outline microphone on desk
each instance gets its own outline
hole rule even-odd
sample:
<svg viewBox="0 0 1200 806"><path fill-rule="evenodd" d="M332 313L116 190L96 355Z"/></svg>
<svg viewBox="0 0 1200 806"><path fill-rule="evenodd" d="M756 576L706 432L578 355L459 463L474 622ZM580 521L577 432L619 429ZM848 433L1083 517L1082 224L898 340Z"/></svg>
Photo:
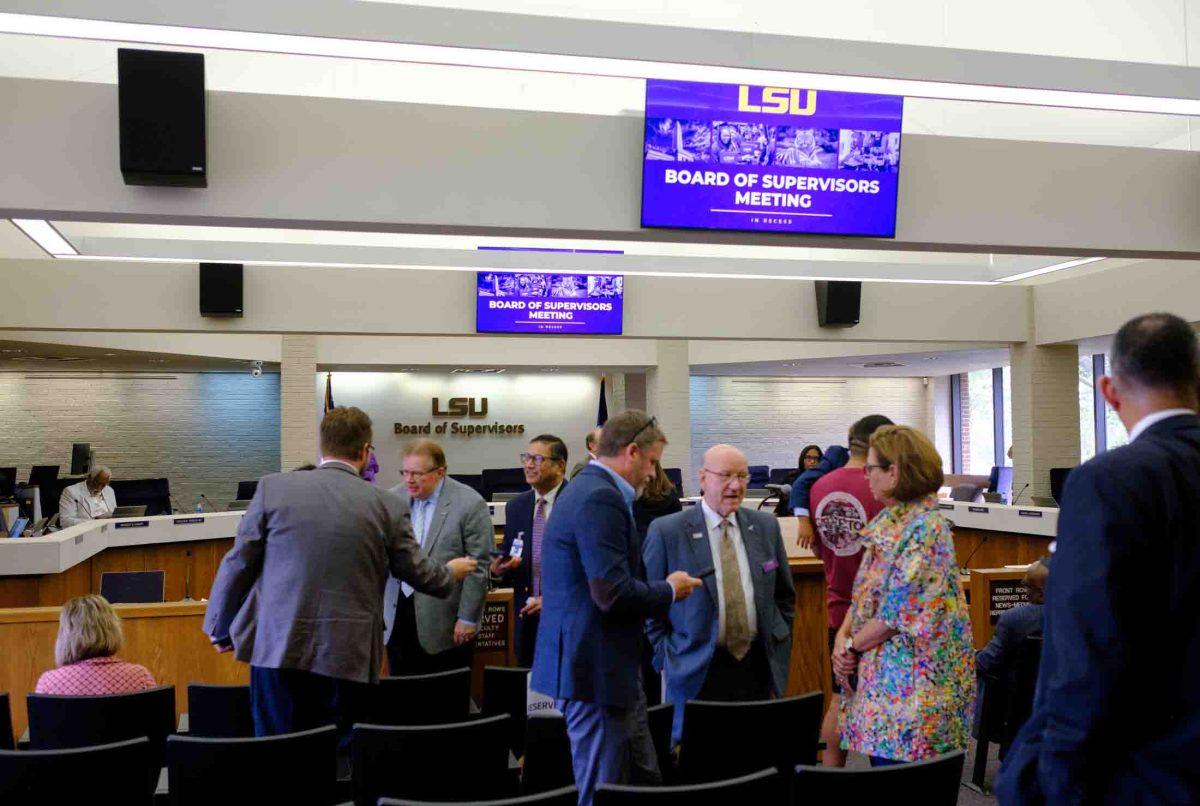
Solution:
<svg viewBox="0 0 1200 806"><path fill-rule="evenodd" d="M190 571L191 563L189 562L185 568L185 589L183 601L194 601L190 594ZM186 551L186 555L189 560L192 558L192 552L190 549Z"/></svg>
<svg viewBox="0 0 1200 806"><path fill-rule="evenodd" d="M1010 505L1015 505L1019 499L1022 494L1030 487L1030 483L1026 483L1012 500L1011 499Z"/></svg>

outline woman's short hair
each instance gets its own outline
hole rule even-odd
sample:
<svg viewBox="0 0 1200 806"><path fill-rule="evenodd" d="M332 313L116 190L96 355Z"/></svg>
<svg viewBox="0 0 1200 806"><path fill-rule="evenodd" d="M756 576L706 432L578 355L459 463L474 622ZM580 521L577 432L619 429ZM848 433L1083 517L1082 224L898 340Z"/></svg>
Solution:
<svg viewBox="0 0 1200 806"><path fill-rule="evenodd" d="M870 448L874 449L879 462L883 467L897 466L897 482L890 495L898 501L912 501L936 492L945 483L941 457L934 446L924 434L909 426L890 425L878 428L870 438Z"/></svg>
<svg viewBox="0 0 1200 806"><path fill-rule="evenodd" d="M59 629L55 645L55 659L59 666L69 665L93 658L114 656L123 645L123 636L120 620L113 608L104 597L92 594L71 599L62 606Z"/></svg>

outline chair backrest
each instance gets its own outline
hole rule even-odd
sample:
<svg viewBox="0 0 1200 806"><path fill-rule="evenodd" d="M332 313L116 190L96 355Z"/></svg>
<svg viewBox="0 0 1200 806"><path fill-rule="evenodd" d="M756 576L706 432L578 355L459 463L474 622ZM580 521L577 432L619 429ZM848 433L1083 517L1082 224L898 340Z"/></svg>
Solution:
<svg viewBox="0 0 1200 806"><path fill-rule="evenodd" d="M981 487L974 484L960 484L953 486L949 495L952 500L963 502L971 502L976 500L981 491Z"/></svg>
<svg viewBox="0 0 1200 806"><path fill-rule="evenodd" d="M371 713L374 724L387 725L421 725L444 724L464 721L469 717L471 669L465 667L440 673L380 678L379 685L372 689L373 703Z"/></svg>
<svg viewBox="0 0 1200 806"><path fill-rule="evenodd" d="M255 736L249 685L217 685L190 683L187 688L188 718L188 735L192 737L217 738L246 738Z"/></svg>
<svg viewBox="0 0 1200 806"><path fill-rule="evenodd" d="M798 468L772 468L769 474L768 483L773 484L791 484L801 472Z"/></svg>
<svg viewBox="0 0 1200 806"><path fill-rule="evenodd" d="M524 472L522 468L507 468L505 469L484 469L481 474L481 495L488 501L493 500L493 495L498 492L513 493L520 493L530 488L524 477Z"/></svg>
<svg viewBox="0 0 1200 806"><path fill-rule="evenodd" d="M43 806L51 804L111 803L150 806L159 770L151 765L151 745L145 737L121 742L90 747L54 750L0 751L0 802L9 806Z"/></svg>
<svg viewBox="0 0 1200 806"><path fill-rule="evenodd" d="M709 702L692 700L685 703L680 760L680 777L683 782L694 783L726 779L758 771L766 764L788 771L798 764L814 764L817 756L817 747L824 708L824 693L817 692L780 699L746 702Z"/></svg>
<svg viewBox="0 0 1200 806"><path fill-rule="evenodd" d="M110 482L116 500L119 506L146 506L145 516L172 514L172 508L168 478L149 478L147 479L123 479Z"/></svg>
<svg viewBox="0 0 1200 806"><path fill-rule="evenodd" d="M480 709L483 716L490 716L500 714L508 714L512 719L510 724L509 749L517 757L522 755L525 743L525 728L527 709L528 677L529 669L521 667L486 666L483 671L483 701Z"/></svg>
<svg viewBox="0 0 1200 806"><path fill-rule="evenodd" d="M481 495L483 495L482 474L447 474L451 478L470 487Z"/></svg>
<svg viewBox="0 0 1200 806"><path fill-rule="evenodd" d="M485 800L498 794L497 787L507 776L509 752L507 745L509 715L502 714L449 725L410 726L354 725L351 746L351 755L354 802L360 806L373 806L381 796L435 800ZM464 774L464 760L469 760L469 770Z"/></svg>
<svg viewBox="0 0 1200 806"><path fill-rule="evenodd" d="M748 486L751 488L762 488L770 481L770 469L768 465L751 465L747 468L750 475Z"/></svg>
<svg viewBox="0 0 1200 806"><path fill-rule="evenodd" d="M522 776L523 791L527 793L544 792L575 784L569 740L564 717L558 712L541 712L528 715L526 722L526 738Z"/></svg>
<svg viewBox="0 0 1200 806"><path fill-rule="evenodd" d="M795 768L793 791L807 803L838 802L848 803L894 801L898 795L918 793L922 806L955 806L958 801L965 750L923 761L858 770L800 765Z"/></svg>
<svg viewBox="0 0 1200 806"><path fill-rule="evenodd" d="M602 784L597 787L594 800L595 806L694 806L698 804L737 804L741 806L768 806L773 803L781 806L787 802L787 786L783 777L774 767L735 778L718 781L680 786L650 787Z"/></svg>
<svg viewBox="0 0 1200 806"><path fill-rule="evenodd" d="M548 792L499 800L486 800L486 806L576 806L578 799L578 790L573 785ZM402 799L381 798L378 802L380 806L436 806L478 806L477 802L466 802L450 803L446 802L406 800Z"/></svg>
<svg viewBox="0 0 1200 806"><path fill-rule="evenodd" d="M206 738L177 735L168 738L166 748L170 801L173 806L205 806L224 803L293 803L330 804L337 800L337 735L335 726L330 725L302 732L257 738Z"/></svg>
<svg viewBox="0 0 1200 806"><path fill-rule="evenodd" d="M679 468L664 468L664 473L672 483L680 494L683 495L683 481L682 470Z"/></svg>
<svg viewBox="0 0 1200 806"><path fill-rule="evenodd" d="M257 488L258 480L242 481L238 482L236 500L249 500L253 498Z"/></svg>
<svg viewBox="0 0 1200 806"><path fill-rule="evenodd" d="M1008 692L1004 702L1004 725L1001 737L1001 748L1006 752L1019 731L1031 714L1039 671L1043 641L1040 636L1025 637L1017 649L1013 671L1008 681Z"/></svg>
<svg viewBox="0 0 1200 806"><path fill-rule="evenodd" d="M57 480L60 468L60 465L33 465L29 477L29 484L42 486Z"/></svg>
<svg viewBox="0 0 1200 806"><path fill-rule="evenodd" d="M15 750L14 732L11 711L10 697L8 692L0 692L0 750Z"/></svg>
<svg viewBox="0 0 1200 806"><path fill-rule="evenodd" d="M664 783L670 784L674 782L674 759L672 753L671 737L672 733L674 716L674 703L667 702L647 708L647 719L650 735Z"/></svg>
<svg viewBox="0 0 1200 806"><path fill-rule="evenodd" d="M0 467L0 497L9 497L15 495L15 491L17 478L17 467Z"/></svg>
<svg viewBox="0 0 1200 806"><path fill-rule="evenodd" d="M111 695L81 696L34 694L26 695L31 749L57 749L104 744L140 737L149 738L154 765L161 768L166 737L174 731L175 707L174 686L163 686L136 692Z"/></svg>

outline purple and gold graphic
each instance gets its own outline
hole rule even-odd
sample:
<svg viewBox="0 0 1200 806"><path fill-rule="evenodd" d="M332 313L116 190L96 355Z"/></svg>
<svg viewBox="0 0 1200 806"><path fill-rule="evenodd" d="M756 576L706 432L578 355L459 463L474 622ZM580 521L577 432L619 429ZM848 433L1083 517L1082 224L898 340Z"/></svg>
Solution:
<svg viewBox="0 0 1200 806"><path fill-rule="evenodd" d="M561 274L482 271L477 273L477 333L514 333L621 334L623 321L623 275Z"/></svg>
<svg viewBox="0 0 1200 806"><path fill-rule="evenodd" d="M894 237L903 97L787 88L650 80L646 83L642 226L789 232Z"/></svg>

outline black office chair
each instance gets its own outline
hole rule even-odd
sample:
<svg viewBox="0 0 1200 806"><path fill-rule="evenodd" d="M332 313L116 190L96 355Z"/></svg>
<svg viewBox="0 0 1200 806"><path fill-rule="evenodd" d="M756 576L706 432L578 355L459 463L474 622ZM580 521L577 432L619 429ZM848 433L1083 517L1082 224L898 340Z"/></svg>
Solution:
<svg viewBox="0 0 1200 806"><path fill-rule="evenodd" d="M672 753L671 737L674 717L674 704L668 702L647 708L647 717L649 730L664 784L671 784L675 782L676 774L674 757Z"/></svg>
<svg viewBox="0 0 1200 806"><path fill-rule="evenodd" d="M964 502L973 502L980 497L981 491L980 486L973 484L960 484L952 487L950 494L950 498L955 501Z"/></svg>
<svg viewBox="0 0 1200 806"><path fill-rule="evenodd" d="M218 685L190 683L187 688L188 718L188 735L192 737L213 738L246 738L255 736L249 685Z"/></svg>
<svg viewBox="0 0 1200 806"><path fill-rule="evenodd" d="M354 724L351 745L351 756L354 803L360 806L373 806L382 797L436 800L483 800L517 794L504 791L504 782L508 780L508 714L504 714L448 725L400 726ZM464 761L470 767L464 772Z"/></svg>
<svg viewBox="0 0 1200 806"><path fill-rule="evenodd" d="M768 465L749 465L748 470L750 477L748 484L748 489L763 489L770 480L770 469Z"/></svg>
<svg viewBox="0 0 1200 806"><path fill-rule="evenodd" d="M171 806L196 806L279 803L331 804L337 800L336 781L337 734L335 726L330 725L302 732L257 738L205 738L177 735L168 738L166 748Z"/></svg>
<svg viewBox="0 0 1200 806"><path fill-rule="evenodd" d="M46 806L50 804L90 804L151 806L157 778L157 768L150 775L152 751L149 740L143 737L126 741L83 748L51 750L0 751L0 802L8 806Z"/></svg>
<svg viewBox="0 0 1200 806"><path fill-rule="evenodd" d="M699 804L738 804L742 806L784 806L788 805L787 786L778 770L771 768L743 776L719 781L681 786L645 787L608 784L601 784L597 787L594 800L595 806L695 806Z"/></svg>
<svg viewBox="0 0 1200 806"><path fill-rule="evenodd" d="M788 771L798 764L812 764L816 762L820 728L824 710L824 694L819 691L787 698L748 702L724 702L688 701L685 706L680 758L680 781L698 783L732 778L761 770L764 763Z"/></svg>
<svg viewBox="0 0 1200 806"><path fill-rule="evenodd" d="M10 696L8 692L0 692L0 750L15 750L14 731L11 712Z"/></svg>
<svg viewBox="0 0 1200 806"><path fill-rule="evenodd" d="M242 481L238 482L236 500L251 500L255 494L258 482L256 479L252 481Z"/></svg>
<svg viewBox="0 0 1200 806"><path fill-rule="evenodd" d="M800 765L795 768L793 788L797 803L826 803L835 800L848 803L865 803L889 801L904 795L918 796L922 806L955 806L958 801L965 751L960 751L928 760L876 768L856 770Z"/></svg>
<svg viewBox="0 0 1200 806"><path fill-rule="evenodd" d="M378 686L373 689L372 719L375 725L424 725L445 724L465 721L469 718L471 670L465 667L444 672L421 675L399 676L381 678Z"/></svg>
<svg viewBox="0 0 1200 806"><path fill-rule="evenodd" d="M483 716L491 716L499 714L508 714L512 719L510 725L509 748L515 757L522 755L525 744L525 729L527 709L528 674L530 669L519 667L486 666L483 671L483 699L480 711Z"/></svg>
<svg viewBox="0 0 1200 806"><path fill-rule="evenodd" d="M508 468L506 469L484 469L481 474L480 484L483 490L482 494L486 501L492 501L495 493L522 493L530 488L524 477L524 472L522 468Z"/></svg>
<svg viewBox="0 0 1200 806"><path fill-rule="evenodd" d="M0 498L8 498L15 495L17 476L17 467L0 467Z"/></svg>
<svg viewBox="0 0 1200 806"><path fill-rule="evenodd" d="M528 794L550 791L575 784L569 740L564 717L556 712L531 713L526 720L526 738L522 776L522 791Z"/></svg>
<svg viewBox="0 0 1200 806"><path fill-rule="evenodd" d="M553 791L499 800L486 800L486 806L576 806L578 799L578 791L573 785ZM382 798L378 802L380 806L436 806L478 806L478 801L463 802L423 801Z"/></svg>
<svg viewBox="0 0 1200 806"><path fill-rule="evenodd" d="M175 709L174 686L162 686L137 692L111 695L81 696L27 694L30 744L31 749L46 750L106 744L139 737L149 737L152 760L155 770L162 767L166 737L174 732Z"/></svg>
<svg viewBox="0 0 1200 806"><path fill-rule="evenodd" d="M986 792L986 768L991 743L999 743L999 755L1002 760L1018 733L1031 714L1038 675L1043 641L1039 635L1023 639L1014 654L1012 665L998 674L982 675L979 679L979 722L971 778L968 787L982 793Z"/></svg>
<svg viewBox="0 0 1200 806"><path fill-rule="evenodd" d="M42 486L58 480L60 465L34 465L31 469L28 484Z"/></svg>

